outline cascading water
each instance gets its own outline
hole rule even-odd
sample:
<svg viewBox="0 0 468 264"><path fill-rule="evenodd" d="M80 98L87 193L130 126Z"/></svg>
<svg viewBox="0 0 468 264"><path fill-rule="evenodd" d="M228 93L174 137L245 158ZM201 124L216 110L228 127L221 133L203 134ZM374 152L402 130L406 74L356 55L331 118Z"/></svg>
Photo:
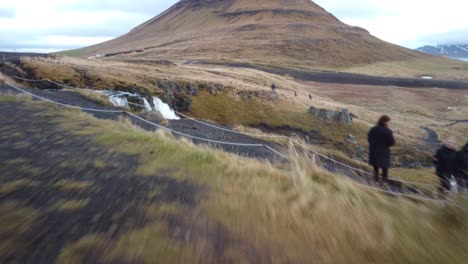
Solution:
<svg viewBox="0 0 468 264"><path fill-rule="evenodd" d="M109 95L109 99L115 106L122 107L129 107L128 101L126 97L124 96L115 95L111 95L110 97Z"/></svg>
<svg viewBox="0 0 468 264"><path fill-rule="evenodd" d="M153 97L153 102L155 109L159 112L160 112L163 117L163 118L173 120L179 120L180 118L176 115L175 111L171 109L169 105L163 102L159 98L155 97Z"/></svg>
<svg viewBox="0 0 468 264"><path fill-rule="evenodd" d="M146 111L150 111L153 110L151 106L146 98L143 98L144 108L145 106Z"/></svg>
<svg viewBox="0 0 468 264"><path fill-rule="evenodd" d="M157 110L161 114L164 119L174 120L178 120L180 119L176 114L174 110L167 104L163 102L163 101L156 97L152 97L152 102L154 106L152 106L150 102L144 97L140 95L126 92L112 91L102 91L101 93L107 96L113 105L119 107L129 107L130 105L143 108L147 111ZM134 99L130 104L128 98L137 98L142 102L138 104L134 102Z"/></svg>

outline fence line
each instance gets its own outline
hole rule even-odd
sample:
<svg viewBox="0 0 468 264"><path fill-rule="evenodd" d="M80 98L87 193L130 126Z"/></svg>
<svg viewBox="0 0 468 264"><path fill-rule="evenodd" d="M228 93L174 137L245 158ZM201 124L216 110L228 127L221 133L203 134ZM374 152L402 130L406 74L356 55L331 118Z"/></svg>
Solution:
<svg viewBox="0 0 468 264"><path fill-rule="evenodd" d="M65 107L93 112L97 112L118 113L127 114L132 117L146 123L154 126L171 132L172 133L185 137L207 142L216 144L225 145L232 145L252 147L263 147L284 158L290 161L290 157L287 156L281 153L269 146L264 144L256 144L236 143L219 141L202 138L183 133L166 127L155 123L123 110L105 110L89 108L75 106L54 101L35 94L27 91L12 84L7 82L8 85L21 92L27 94L31 95L33 97L58 105ZM404 197L412 199L421 201L442 202L440 200L422 196L418 196L387 190L382 189L367 185L354 181L355 184L366 189L387 194L392 195L396 197Z"/></svg>
<svg viewBox="0 0 468 264"><path fill-rule="evenodd" d="M341 166L368 176L373 176L373 173L364 170L344 163L326 155L320 153L306 145L295 139L291 137L278 135L259 135L259 134L243 132L221 127L193 118L179 112L176 112L176 114L193 121L210 127L228 132L249 136L253 137L274 138L279 138L286 139L300 146L306 150L317 155L319 157L332 162ZM13 76L13 78L24 81L31 82L37 82L46 81L57 85L62 87L74 89L87 89L80 87L74 87L58 83L48 79L34 80ZM433 186L433 184L425 183L412 182L401 180L394 179L390 178L391 180L399 182L407 185L420 186ZM280 155L278 151L274 150L270 147L267 147L268 149L285 158L287 156L283 154ZM139 106L139 104L133 104ZM262 145L266 147L263 143Z"/></svg>

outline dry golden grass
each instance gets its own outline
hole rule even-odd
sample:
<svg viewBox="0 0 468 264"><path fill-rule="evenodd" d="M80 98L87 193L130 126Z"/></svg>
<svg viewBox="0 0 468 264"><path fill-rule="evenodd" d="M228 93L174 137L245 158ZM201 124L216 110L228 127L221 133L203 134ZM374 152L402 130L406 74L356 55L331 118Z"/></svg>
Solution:
<svg viewBox="0 0 468 264"><path fill-rule="evenodd" d="M280 76L266 73L256 70L219 66L199 65L152 65L103 60L96 61L65 57L58 57L58 59L27 59L23 62L31 69L40 68L38 78L50 78L62 83L69 79L68 75L54 74L55 68L69 68L64 72L75 72L76 86L84 86L86 82L81 73L86 72L86 76L94 82L97 89L113 87L117 89L125 89L129 88L146 93L159 95L162 91L154 85L154 80L166 80L184 83L219 83L228 88L226 92L213 96L203 92L193 98L192 113L194 117L231 125L254 126L263 123L272 126L288 126L306 131L318 131L322 137L331 140L328 149L344 151L346 155L353 154L355 150L346 142L346 134L354 134L362 146L366 148L366 133L381 114L388 114L393 118L392 127L398 139L399 144L397 153L413 153L403 158L413 156L420 161L425 159L429 155L422 139L428 135L420 128L428 125L433 128L444 138L452 134L462 142L466 138L468 127L466 123L446 128L444 119L453 118L464 118L468 112L468 104L463 91L444 89L417 89L390 87L315 83L313 82L298 82L287 76ZM359 117L351 128L327 124L310 116L306 111L311 106L335 110L346 108ZM239 92L258 91L270 93L271 82L279 85L277 100L260 97L254 97L246 101L240 99ZM441 111L449 106L456 106L455 110ZM309 100L309 93L314 97ZM298 92L297 98L293 92ZM350 149L343 149L344 145Z"/></svg>
<svg viewBox="0 0 468 264"><path fill-rule="evenodd" d="M106 95L96 92L96 90L90 89L64 89L64 91L68 91L78 93L82 95L88 99L101 105L106 106L113 106L109 99Z"/></svg>
<svg viewBox="0 0 468 264"><path fill-rule="evenodd" d="M379 76L400 77L419 78L423 76L431 76L436 79L449 80L459 80L468 81L468 63L441 57L430 57L422 59L413 59L400 61L384 62L377 63L354 67L339 69L346 72Z"/></svg>
<svg viewBox="0 0 468 264"><path fill-rule="evenodd" d="M40 215L39 211L31 207L22 206L22 205L16 202L1 202L0 207L1 222L0 229L0 236L2 239L0 242L0 262L5 263L9 262L12 256L16 257L20 256L25 252L21 251L31 242L24 238L24 236Z"/></svg>
<svg viewBox="0 0 468 264"><path fill-rule="evenodd" d="M56 188L66 191L83 191L90 188L92 186L92 182L82 181L63 180L59 180L59 181L55 183L53 187Z"/></svg>
<svg viewBox="0 0 468 264"><path fill-rule="evenodd" d="M60 200L56 202L52 207L51 205L51 209L55 210L66 211L73 211L81 209L85 207L89 204L90 200L88 199L81 199L77 200L74 199L70 200Z"/></svg>
<svg viewBox="0 0 468 264"><path fill-rule="evenodd" d="M385 114L389 115L392 119L391 126L399 140L405 144L421 144L423 138L428 137L422 127L427 126L435 130L444 139L450 136L455 136L462 145L468 134L468 123L462 123L449 127L445 126L451 122L450 119L465 119L468 114L468 99L464 90L433 88L408 88L373 86L332 84L314 83L310 83L306 83L313 92L328 101L332 101L338 104L344 105L352 112L358 116L360 121L367 123L369 127L374 124L380 115ZM448 110L447 107L456 107L452 110Z"/></svg>
<svg viewBox="0 0 468 264"><path fill-rule="evenodd" d="M300 263L314 260L323 263L342 263L346 262L367 263L406 262L439 263L445 261L452 263L463 263L467 245L463 242L466 237L466 213L450 205L428 204L415 204L404 199L390 198L378 193L355 186L350 180L322 171L306 156L291 149L292 163L286 169L259 161L238 157L205 147L196 146L186 141L176 141L172 136L162 132L152 133L110 121L97 120L86 114L65 111L55 115L62 127L78 135L92 137L96 143L121 153L139 156L140 166L138 172L144 176L153 175L159 171L171 171L171 178L194 181L210 188L209 199L202 199L197 207L211 220L222 224L236 240L243 240L242 244L226 244L229 257L234 261L249 259L245 252L247 246L268 263L280 260ZM197 241L177 242L167 237L167 227L154 224L122 236L115 247L104 250L109 258L134 256L148 264L156 258L155 252L167 242L171 250L162 255L168 261L188 260L196 263L199 257L209 256L210 253L193 246ZM85 121L88 127L80 126Z"/></svg>

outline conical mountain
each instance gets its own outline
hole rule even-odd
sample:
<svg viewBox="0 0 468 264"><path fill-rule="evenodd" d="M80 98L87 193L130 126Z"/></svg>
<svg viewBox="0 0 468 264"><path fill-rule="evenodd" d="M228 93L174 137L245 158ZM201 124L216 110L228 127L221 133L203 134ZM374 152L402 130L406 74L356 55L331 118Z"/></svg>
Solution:
<svg viewBox="0 0 468 264"><path fill-rule="evenodd" d="M109 54L135 50L141 51L128 56L150 59L195 60L206 61L226 61L300 68L311 67L319 68L342 67L386 61L406 60L410 58L424 56L417 52L385 42L371 35L364 29L347 25L343 23L319 6L309 0L181 0L163 13L135 28L128 33L110 41L83 49L78 53L88 56L95 54Z"/></svg>

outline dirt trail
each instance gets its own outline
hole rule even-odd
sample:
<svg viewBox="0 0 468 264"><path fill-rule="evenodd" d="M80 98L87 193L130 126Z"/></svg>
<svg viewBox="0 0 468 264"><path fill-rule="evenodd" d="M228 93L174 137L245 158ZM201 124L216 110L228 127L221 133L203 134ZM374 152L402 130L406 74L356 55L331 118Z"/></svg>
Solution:
<svg viewBox="0 0 468 264"><path fill-rule="evenodd" d="M283 152L281 147L273 143L234 133L210 128L193 121L186 119L181 120L173 120L169 121L168 128L197 137L226 142L237 142L251 144L264 144ZM109 107L98 104L77 93L68 91L52 90L43 90L35 89L31 90L35 94L57 102L76 106L104 110L122 110L119 108ZM280 156L263 147L254 147L214 144L209 145L221 148L225 151L242 156L263 159L267 159L273 162L283 160ZM123 115L119 113L101 113L91 112L89 113L100 119L109 119L116 120ZM151 131L156 130L156 127L147 123L138 120L130 119L134 124L146 130ZM18 91L8 86L0 87L0 92L6 92L18 94ZM196 144L210 144L203 141L194 139L193 142Z"/></svg>
<svg viewBox="0 0 468 264"><path fill-rule="evenodd" d="M87 137L77 137L59 128L50 118L41 115L42 111L31 109L21 103L13 102L1 102L0 107L0 168L1 204L13 202L23 207L33 208L40 213L38 217L21 237L25 244L16 244L7 256L0 256L4 263L16 262L21 263L54 263L57 257L65 246L77 241L87 235L99 233L105 234L112 239L117 239L123 233L143 226L149 222L145 210L148 206L174 203L191 208L196 204L197 187L188 182L178 182L164 175L155 175L151 177L139 177L135 171L138 165L138 159L134 156L111 153L96 146ZM6 237L2 237L3 242L16 239L17 234L13 233ZM163 190L153 195L155 189ZM0 212L4 214L11 212Z"/></svg>
<svg viewBox="0 0 468 264"><path fill-rule="evenodd" d="M173 120L169 121L168 129L169 128L197 137L221 141L254 144L262 144L267 145L276 150L283 153L287 153L285 148L280 145L236 133L220 130L186 119L181 120ZM44 90L34 89L30 91L37 95L62 103L77 106L105 110L117 110L118 108L103 106L86 98L80 94L68 91L52 90ZM209 145L220 148L227 152L247 157L270 160L272 162L280 162L285 161L285 159L264 147L254 147L211 144ZM333 161L323 159L321 161L324 168L332 173L344 175L364 184L373 184L372 176L356 171L340 165ZM413 188L404 191L404 185L397 181L391 181L390 186L391 190L395 192L419 192ZM95 117L103 119L110 119L115 120L124 115L117 113L99 113L91 112ZM132 118L131 121L136 125L146 130L152 131L156 129L154 126ZM19 93L11 87L2 87L0 92L4 92ZM192 141L196 144L207 144L206 142L196 139Z"/></svg>
<svg viewBox="0 0 468 264"><path fill-rule="evenodd" d="M437 132L432 129L428 127L423 127L421 128L427 132L427 138L425 139L424 140L429 147L434 151L439 147L441 142L437 133Z"/></svg>

